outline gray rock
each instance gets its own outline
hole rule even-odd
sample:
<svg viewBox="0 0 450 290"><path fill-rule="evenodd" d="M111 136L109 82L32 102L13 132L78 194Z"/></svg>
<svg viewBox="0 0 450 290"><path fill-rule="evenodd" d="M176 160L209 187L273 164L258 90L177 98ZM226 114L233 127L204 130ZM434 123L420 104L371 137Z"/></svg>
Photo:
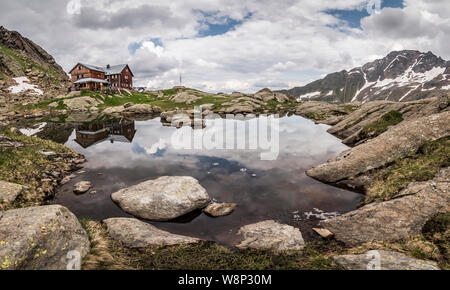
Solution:
<svg viewBox="0 0 450 290"><path fill-rule="evenodd" d="M125 107L125 109L123 111L124 114L130 115L149 114L156 114L161 112L161 110L159 107L155 107L148 104L135 104L137 105L132 105L128 107Z"/></svg>
<svg viewBox="0 0 450 290"><path fill-rule="evenodd" d="M225 216L230 214L234 211L237 206L237 204L233 203L213 203L209 205L203 210L203 211L209 215L215 217Z"/></svg>
<svg viewBox="0 0 450 290"><path fill-rule="evenodd" d="M107 227L108 234L114 239L121 242L126 246L130 248L142 248L154 246L165 246L197 243L201 241L200 239L184 236L173 234L159 229L154 226L133 218L111 218L103 221Z"/></svg>
<svg viewBox="0 0 450 290"><path fill-rule="evenodd" d="M79 97L70 99L66 99L62 102L72 110L75 111L85 111L89 108L93 106L96 106L103 103L103 102L91 97L86 96L84 97Z"/></svg>
<svg viewBox="0 0 450 290"><path fill-rule="evenodd" d="M450 112L442 112L442 113L429 116L410 121L405 121L390 129L386 132L375 138L367 142L342 153L337 157L324 164L307 171L308 175L314 178L327 183L342 183L349 182L357 176L362 175L372 170L383 167L418 150L425 142L439 139L444 137L450 135L450 126L447 125L450 118ZM364 182L370 182L370 178Z"/></svg>
<svg viewBox="0 0 450 290"><path fill-rule="evenodd" d="M0 212L0 269L18 269L29 270L33 269L44 270L66 270L69 262L67 257L69 252L73 251L77 251L82 259L89 251L89 240L87 235L75 216L65 207L58 205L44 206L18 209Z"/></svg>
<svg viewBox="0 0 450 290"><path fill-rule="evenodd" d="M326 120L315 119L315 121L320 121L327 124L332 125L336 124L342 120L349 112L344 108L349 108L354 109L358 107L358 104L350 104L342 105L332 104L324 102L312 101L306 101L299 104L296 108L295 114L308 118L326 117Z"/></svg>
<svg viewBox="0 0 450 290"><path fill-rule="evenodd" d="M200 106L203 112L204 111L208 110L210 111L214 110L215 106L214 104L204 104Z"/></svg>
<svg viewBox="0 0 450 290"><path fill-rule="evenodd" d="M270 89L265 88L256 93L253 97L257 99L262 100L265 102L271 101L272 100L283 103L289 101L289 99L285 94L272 92Z"/></svg>
<svg viewBox="0 0 450 290"><path fill-rule="evenodd" d="M320 228L313 228L311 229L323 238L325 239L329 239L333 237L333 232L332 234L329 230Z"/></svg>
<svg viewBox="0 0 450 290"><path fill-rule="evenodd" d="M379 250L380 251L368 251L367 253L359 255L348 255L334 256L333 258L336 262L336 263L349 270L439 270L437 263L432 261L421 260L409 257L403 254L395 252Z"/></svg>
<svg viewBox="0 0 450 290"><path fill-rule="evenodd" d="M197 180L191 177L171 177L165 176L154 180L150 180L121 190L112 194L112 199L125 211L135 216L150 220L165 221L173 219L184 215L197 209L203 208L210 202L210 198L206 190L199 184Z"/></svg>
<svg viewBox="0 0 450 290"><path fill-rule="evenodd" d="M83 181L79 182L74 185L74 190L73 188L74 193L78 194L82 194L87 192L91 187L91 182L87 181Z"/></svg>
<svg viewBox="0 0 450 290"><path fill-rule="evenodd" d="M134 103L130 102L126 103L122 106L125 108L128 108L134 105Z"/></svg>
<svg viewBox="0 0 450 290"><path fill-rule="evenodd" d="M5 136L0 134L0 150L3 148L13 148L22 147L23 145L23 144L19 142Z"/></svg>
<svg viewBox="0 0 450 290"><path fill-rule="evenodd" d="M445 168L439 173L434 180L423 182L412 183L400 193L401 197L386 202L369 204L359 209L343 215L323 221L319 224L323 227L329 230L334 234L336 239L346 244L351 246L374 241L392 241L399 240L408 236L421 233L423 227L427 220L438 214L450 211L450 186L448 181L450 177L450 168Z"/></svg>
<svg viewBox="0 0 450 290"><path fill-rule="evenodd" d="M260 108L260 105L258 105L250 103L237 103L239 104L235 104L227 108L221 109L220 113L227 114L240 114L240 113L244 114L249 113L253 113L255 110Z"/></svg>
<svg viewBox="0 0 450 290"><path fill-rule="evenodd" d="M306 246L300 230L291 226L280 224L272 220L270 220L248 225L240 228L238 233L242 238L240 242L235 246L240 249L259 249L270 250L277 253L287 251L297 251L301 250Z"/></svg>
<svg viewBox="0 0 450 290"><path fill-rule="evenodd" d="M122 112L126 109L125 108L124 106L118 106L114 107L110 107L103 110L103 113L109 115L117 114Z"/></svg>
<svg viewBox="0 0 450 290"><path fill-rule="evenodd" d="M195 90L189 89L187 90L181 90L176 94L172 96L169 97L169 101L170 100L176 103L183 103L190 104L202 98L204 93Z"/></svg>
<svg viewBox="0 0 450 290"><path fill-rule="evenodd" d="M76 177L74 174L70 174L72 175L69 175L65 177L61 180L61 185L67 184L71 180Z"/></svg>
<svg viewBox="0 0 450 290"><path fill-rule="evenodd" d="M27 189L26 187L21 185L7 182L3 181L0 181L0 202L12 202L16 200L17 196Z"/></svg>
<svg viewBox="0 0 450 290"><path fill-rule="evenodd" d="M343 142L348 145L354 145L365 140L360 135L361 130L366 126L381 119L382 116L391 111L397 111L401 113L405 121L415 120L422 117L438 113L448 108L450 101L450 95L444 96L434 98L430 98L412 102L401 102L377 101L369 102L362 104L360 108L345 116L337 124L329 124L334 126L328 130L328 132L344 140ZM354 103L342 105L346 107ZM368 135L364 138L370 138Z"/></svg>

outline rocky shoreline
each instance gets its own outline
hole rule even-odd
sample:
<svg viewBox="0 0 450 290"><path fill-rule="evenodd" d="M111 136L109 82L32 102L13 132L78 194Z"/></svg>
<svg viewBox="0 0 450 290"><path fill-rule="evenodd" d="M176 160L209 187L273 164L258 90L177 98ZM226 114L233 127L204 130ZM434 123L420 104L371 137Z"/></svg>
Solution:
<svg viewBox="0 0 450 290"><path fill-rule="evenodd" d="M310 264L300 266L307 267L320 260L321 268L360 269L364 260L361 255L370 250L390 251L380 252L386 269L438 269L436 262L423 262L410 258L413 252L408 245L422 236L424 227L436 217L448 215L450 201L448 192L449 172L448 167L449 95L407 103L384 102L356 103L338 105L311 101L299 103L282 94L265 89L253 95L240 94L211 96L201 94L197 91L179 87L173 90L169 96L165 91L155 92L165 108L151 104L127 102L118 106L110 106L108 97L73 95L65 99L48 101L45 108L19 110L13 114L9 112L1 118L0 150L7 152L20 150L28 154L28 162L35 162L37 167L30 167L27 177L10 175L2 176L0 185L3 202L0 209L0 243L7 246L0 251L0 266L4 269L65 269L64 254L69 246L77 250L85 260L84 269L101 268L102 263L108 264L108 268L138 268L129 260L123 261L125 255L137 261L150 256L157 261L159 251L170 252L199 250L194 255L201 255L212 250L221 255L227 251L221 247L195 238L176 235L158 229L137 219L109 219L100 224L93 221L78 221L64 207L44 205L53 195L58 186L65 183L84 161L84 156L51 142L21 135L12 126L19 118L44 118L58 112L66 116L69 112L113 115L141 118L160 115L162 123L171 124L175 121L193 126L194 111L183 106L202 105L203 117L212 114L296 114L330 126L329 132L342 139L344 143L353 147L336 158L308 171L308 175L323 182L364 192L368 196L366 205L350 213L323 221L316 231L324 236L317 251L311 251L298 229L271 221L266 221L244 227L238 232L242 239L235 245L238 250L234 255L259 255L261 251L270 253L270 262L278 254L297 259L299 255ZM173 177L166 180L158 179L113 194L112 198L123 210L141 218L156 220L169 220L197 209L203 209L214 217L230 214L236 206L211 204L207 193L195 179L180 176L175 182ZM399 162L420 156L432 159L434 153L421 153L430 142L447 156L447 160L429 162L427 177L407 177L393 196L377 196L377 179L402 168ZM448 252L439 248L438 253L421 255L422 259L431 259L439 262L439 267L448 268ZM16 221L30 224L28 232L13 232L9 221L13 216ZM63 235L61 247L52 248L55 242L48 239L49 230L53 235ZM61 215L70 220L70 228L61 227L59 220ZM417 247L437 247L438 242L419 242ZM167 210L162 213L149 202L150 197ZM448 235L448 229L438 230L440 235ZM176 200L167 192L178 192ZM51 259L42 258L53 250ZM215 268L215 264L207 264L204 268ZM146 188L160 188L152 193ZM43 214L49 219L40 219ZM150 268L147 264L138 267Z"/></svg>

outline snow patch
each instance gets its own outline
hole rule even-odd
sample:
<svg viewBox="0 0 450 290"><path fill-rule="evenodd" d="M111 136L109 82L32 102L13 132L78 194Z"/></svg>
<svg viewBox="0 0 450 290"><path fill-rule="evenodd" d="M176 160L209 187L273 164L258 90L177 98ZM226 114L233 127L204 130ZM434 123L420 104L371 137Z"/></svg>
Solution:
<svg viewBox="0 0 450 290"><path fill-rule="evenodd" d="M407 58L406 57L402 55L398 55L384 70L385 73L386 71L387 70L392 66L395 61L399 60L399 57Z"/></svg>
<svg viewBox="0 0 450 290"><path fill-rule="evenodd" d="M419 87L421 86L416 86L414 87L410 90L403 96L398 100L401 101L408 96L408 95Z"/></svg>
<svg viewBox="0 0 450 290"><path fill-rule="evenodd" d="M414 73L413 69L415 65L413 65L406 70L404 74L401 75L394 79L385 79L382 81L377 81L373 88L380 88L388 86L392 87L393 86L397 86L399 87L409 85L416 83L423 84L432 80L445 72L446 68L444 67L435 67L428 71L423 73Z"/></svg>
<svg viewBox="0 0 450 290"><path fill-rule="evenodd" d="M445 90L450 90L450 85L446 85L448 86L444 86L440 89Z"/></svg>
<svg viewBox="0 0 450 290"><path fill-rule="evenodd" d="M364 86L358 90L352 100L352 102L356 101L356 100L360 93L369 87L376 83L377 82L368 82L366 74L363 71L363 74L365 82Z"/></svg>
<svg viewBox="0 0 450 290"><path fill-rule="evenodd" d="M43 129L47 124L47 123L43 122L45 123L36 124L34 128L24 128L19 130L22 134L28 136L32 136L42 131Z"/></svg>
<svg viewBox="0 0 450 290"><path fill-rule="evenodd" d="M16 94L30 90L34 92L34 94L41 95L43 94L43 91L37 88L36 85L31 84L29 83L29 79L26 77L19 77L17 78L13 78L14 82L15 80L17 84L16 86L12 86L8 88L11 93Z"/></svg>
<svg viewBox="0 0 450 290"><path fill-rule="evenodd" d="M413 71L414 67L422 60L422 58L418 58L415 63L405 70L403 74L393 79L389 79L379 80L372 82L368 82L367 75L363 72L365 82L363 86L356 93L351 102L355 101L362 92L369 88L371 89L377 89L382 91L396 87L404 87L408 86L412 88L405 95L400 98L400 101L407 97L411 92L415 90L419 87L431 81L440 75L443 75L446 69L445 67L435 67L423 73L417 73Z"/></svg>
<svg viewBox="0 0 450 290"><path fill-rule="evenodd" d="M314 92L302 95L297 98L297 100L306 99L307 99L319 96L321 93L319 90L318 92Z"/></svg>

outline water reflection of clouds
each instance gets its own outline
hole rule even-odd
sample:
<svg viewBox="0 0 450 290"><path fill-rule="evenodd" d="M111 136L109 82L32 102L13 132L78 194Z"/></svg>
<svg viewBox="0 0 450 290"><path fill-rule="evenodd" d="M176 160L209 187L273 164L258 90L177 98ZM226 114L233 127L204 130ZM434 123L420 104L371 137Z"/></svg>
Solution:
<svg viewBox="0 0 450 290"><path fill-rule="evenodd" d="M151 161L164 159L176 163L186 163L189 157L198 161L199 156L216 157L240 163L243 167L262 170L277 168L282 162L287 169L305 169L342 151L347 148L336 138L326 133L327 126L321 125L314 125L311 121L296 116L280 118L279 132L280 136L280 154L277 161L261 161L259 153L263 150L216 150L174 149L171 143L171 135L178 129L170 127L163 127L158 119L136 122L137 132L132 144L116 143L112 144L107 142L100 143L85 150L80 147L72 141L69 141L69 145L84 154L89 159L97 160L87 165L93 168L113 167L133 168L137 166L144 166ZM222 131L222 127L208 127L209 120L207 124L208 130ZM238 126L238 136L247 136L242 131L242 126ZM298 158L296 162L284 163L294 157ZM178 130L187 130L192 131L191 127L184 127Z"/></svg>
<svg viewBox="0 0 450 290"><path fill-rule="evenodd" d="M170 127L163 127L158 119L134 123L137 130L132 143L117 143L101 142L84 149L73 140L74 133L67 144L87 157L88 162L84 165L87 173L79 177L93 182L97 195L74 196L72 192L70 183L63 186L65 193L57 195L57 202L67 206L78 215L101 219L112 217L129 216L110 200L110 194L118 190L146 180L166 175L175 176L187 175L196 178L207 190L210 196L220 202L234 202L239 204L238 209L230 216L218 219L212 219L204 215L200 215L188 224L162 223L153 223L159 227L174 233L190 235L212 240L225 241L229 238L226 234L245 224L268 219L276 219L282 222L289 222L293 220L292 211L307 212L317 208L327 211L345 212L354 209L359 201L360 195L323 184L306 176L304 171L327 160L346 148L340 141L326 132L328 126L318 125L299 117L280 118L280 155L276 161L260 161L259 150L176 150L170 145L171 136L178 129ZM183 130L192 130L189 126ZM98 172L104 173L99 178Z"/></svg>

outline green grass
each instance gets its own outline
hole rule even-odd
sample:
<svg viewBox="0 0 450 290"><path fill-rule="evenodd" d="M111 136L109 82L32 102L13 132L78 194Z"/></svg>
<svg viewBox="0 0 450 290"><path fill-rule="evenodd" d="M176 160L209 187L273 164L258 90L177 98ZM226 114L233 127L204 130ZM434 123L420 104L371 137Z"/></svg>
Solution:
<svg viewBox="0 0 450 290"><path fill-rule="evenodd" d="M214 96L205 96L207 97L202 97L202 98L196 101L191 105L189 106L199 106L205 104L213 104L215 105L215 109L219 109L225 107L223 104L227 102L229 102L234 99L231 97L222 98L218 98Z"/></svg>
<svg viewBox="0 0 450 290"><path fill-rule="evenodd" d="M33 70L38 70L38 71L46 73L49 77L55 81L55 79L57 75L56 71L51 67L46 68L28 58L22 56L18 53L13 50L8 48L4 45L0 43L0 48L3 53L18 62L24 71L29 68Z"/></svg>
<svg viewBox="0 0 450 290"><path fill-rule="evenodd" d="M28 69L27 68L27 63L24 59L20 57L12 50L8 48L4 45L0 43L0 48L3 53L8 56L12 58L19 63L24 70Z"/></svg>
<svg viewBox="0 0 450 290"><path fill-rule="evenodd" d="M321 252L321 247L315 244L307 245L303 252L294 252L276 255L267 251L255 250L241 250L227 248L212 242L202 242L198 244L161 247L153 247L141 249L132 249L124 247L121 243L110 238L106 231L105 227L98 222L85 219L81 219L81 223L88 234L91 244L91 252L84 260L83 269L115 269L156 270L288 270L311 269L321 270L338 269L331 258L326 258Z"/></svg>
<svg viewBox="0 0 450 290"><path fill-rule="evenodd" d="M432 179L441 168L446 167L450 165L450 136L436 141L428 142L420 148L416 155L398 160L385 172L383 171L377 175L367 191L365 201L365 205L374 201L383 201L392 199L404 188L411 182L415 182L424 181Z"/></svg>
<svg viewBox="0 0 450 290"><path fill-rule="evenodd" d="M397 111L393 110L383 115L380 119L369 124L365 126L359 134L358 139L363 140L367 138L373 138L387 131L390 126L396 125L403 121L403 117L401 113Z"/></svg>
<svg viewBox="0 0 450 290"><path fill-rule="evenodd" d="M4 131L0 131L0 134L4 135L23 144L23 147L2 149L0 152L0 180L24 185L31 188L26 195L20 198L13 206L36 205L40 205L46 196L54 187L50 184L41 184L40 178L43 171L52 171L56 169L65 171L70 169L67 164L62 160L60 161L50 160L42 154L37 153L41 150L67 154L73 157L77 156L76 152L60 144L34 137L30 137L22 135L17 135L5 129Z"/></svg>
<svg viewBox="0 0 450 290"><path fill-rule="evenodd" d="M343 104L345 105L340 105L339 108L343 110L348 114L349 114L355 111L360 107L355 105L349 104Z"/></svg>
<svg viewBox="0 0 450 290"><path fill-rule="evenodd" d="M318 121L320 120L324 120L328 118L328 116L314 112L309 112L305 114L306 117L310 119Z"/></svg>
<svg viewBox="0 0 450 290"><path fill-rule="evenodd" d="M439 262L439 266L443 269L450 269L450 212L445 213L437 215L428 221L423 228L422 232L425 238L426 239L436 245L438 248L442 257Z"/></svg>
<svg viewBox="0 0 450 290"><path fill-rule="evenodd" d="M168 89L163 91L164 96L172 96L177 94L179 90L177 89Z"/></svg>

